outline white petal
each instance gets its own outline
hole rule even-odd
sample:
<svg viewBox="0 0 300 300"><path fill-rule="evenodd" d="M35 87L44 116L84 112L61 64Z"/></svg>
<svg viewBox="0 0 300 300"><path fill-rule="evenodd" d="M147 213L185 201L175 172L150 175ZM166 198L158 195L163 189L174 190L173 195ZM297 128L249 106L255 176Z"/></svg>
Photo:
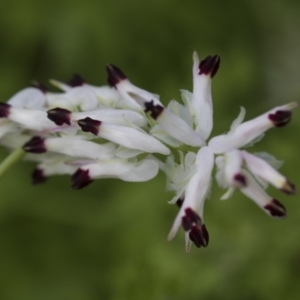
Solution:
<svg viewBox="0 0 300 300"><path fill-rule="evenodd" d="M182 221L182 217L184 216L186 208L190 208L198 213L203 221L203 208L206 197L210 190L211 180L211 175L214 163L214 156L211 150L207 147L203 147L198 151L196 162L197 166L197 170L190 180L186 188L185 199L177 216L174 222L171 230L169 234L168 239L169 240L173 239L177 232L180 226Z"/></svg>
<svg viewBox="0 0 300 300"><path fill-rule="evenodd" d="M172 113L166 109L164 109L157 119L157 123L161 126L164 131L174 138L185 144L192 146L200 147L205 145L205 142L203 138L187 124L184 120L177 116Z"/></svg>
<svg viewBox="0 0 300 300"><path fill-rule="evenodd" d="M51 162L42 163L37 166L37 168L42 170L44 175L48 177L48 176L59 175L69 174L69 175L73 174L76 170L76 167L68 165L63 161L53 161L50 163Z"/></svg>
<svg viewBox="0 0 300 300"><path fill-rule="evenodd" d="M148 123L147 122L146 118L141 114L137 112L128 110L114 109L97 109L97 110L81 112L76 112L72 113L72 117L70 117L74 120L79 120L84 118L89 117L93 119L98 120L109 123L114 124L120 125L124 125L128 126L129 121L130 122L140 127L144 126Z"/></svg>
<svg viewBox="0 0 300 300"><path fill-rule="evenodd" d="M70 90L63 95L73 103L74 107L79 107L83 111L89 111L95 109L98 105L98 100L94 90L86 86L78 86L80 87L75 87Z"/></svg>
<svg viewBox="0 0 300 300"><path fill-rule="evenodd" d="M156 125L150 130L150 134L160 140L164 143L171 146L176 148L179 147L182 143L176 139L172 137L164 131L160 125Z"/></svg>
<svg viewBox="0 0 300 300"><path fill-rule="evenodd" d="M234 132L228 134L220 135L215 137L210 140L208 145L216 154L225 152L231 149L238 148L242 147L248 144L267 130L275 126L273 121L270 120L269 116L274 114L279 111L289 111L297 106L294 102L289 104L277 107L258 117L249 121L243 123L236 128Z"/></svg>
<svg viewBox="0 0 300 300"><path fill-rule="evenodd" d="M158 173L159 169L159 165L153 160L149 159L145 159L141 161L140 161L135 165L133 169L131 169L128 173L119 175L119 178L125 181L136 182L142 182L150 180L155 177Z"/></svg>
<svg viewBox="0 0 300 300"><path fill-rule="evenodd" d="M267 162L260 158L245 151L242 151L242 154L246 162L247 166L250 171L250 172L268 182L277 188L280 189L285 192L294 194L295 193L295 189L293 185L282 175L275 169L270 166Z"/></svg>
<svg viewBox="0 0 300 300"><path fill-rule="evenodd" d="M83 140L77 137L61 137L57 138L48 138L44 140L47 151L51 151L60 153L74 157L86 158L97 159L105 159L114 157L115 146L111 143L105 144L98 144L94 142Z"/></svg>
<svg viewBox="0 0 300 300"><path fill-rule="evenodd" d="M189 109L181 104L174 100L171 100L166 108L170 111L175 115L181 118L182 119L191 127L193 126L193 119L189 111Z"/></svg>
<svg viewBox="0 0 300 300"><path fill-rule="evenodd" d="M211 93L211 76L204 74L199 75L199 60L198 56L196 52L194 52L193 59L194 59L193 70L193 92L192 105L195 113L196 131L206 140L209 136L213 127L213 107Z"/></svg>
<svg viewBox="0 0 300 300"><path fill-rule="evenodd" d="M19 108L36 109L40 109L44 107L46 102L45 94L43 92L36 88L30 87L31 88L26 88L20 91L11 98L7 102L14 107Z"/></svg>
<svg viewBox="0 0 300 300"><path fill-rule="evenodd" d="M131 181L138 182L147 181L155 177L159 169L158 165L155 161L148 159L143 160L139 162L128 162L122 159L114 159L112 160L102 161L98 163L95 163L80 167L84 170L89 170L89 174L90 178L94 179L101 178L117 178L121 179L125 181Z"/></svg>
<svg viewBox="0 0 300 300"><path fill-rule="evenodd" d="M96 95L98 99L98 101L102 104L110 107L114 107L118 104L121 99L121 96L119 92L115 89L108 86L104 86L98 87L86 84L83 85L91 88Z"/></svg>
<svg viewBox="0 0 300 300"><path fill-rule="evenodd" d="M147 134L137 130L133 128L117 125L108 124L106 123L102 123L99 131L98 136L99 136L122 146L132 149L140 150L144 152L151 153L160 153L166 155L170 154L170 150L164 145L159 141L153 137Z"/></svg>
<svg viewBox="0 0 300 300"><path fill-rule="evenodd" d="M133 149L129 149L125 147L121 146L119 146L115 153L115 156L120 158L124 158L126 159L135 157L144 152L141 152L143 151Z"/></svg>
<svg viewBox="0 0 300 300"><path fill-rule="evenodd" d="M244 186L246 187L240 189L244 194L255 202L259 207L265 211L268 215L276 217L284 217L285 215L285 210L283 206L276 200L269 196L255 180L251 174L249 172L245 171L245 173L247 181L247 186Z"/></svg>
<svg viewBox="0 0 300 300"><path fill-rule="evenodd" d="M39 131L50 128L52 128L55 126L52 121L50 121L47 117L47 115L46 111L36 110L31 110L11 107L10 112L8 116L8 119L21 125L25 128L27 129Z"/></svg>
<svg viewBox="0 0 300 300"><path fill-rule="evenodd" d="M235 149L232 150L227 152L226 152L224 156L225 156L225 164L224 169L227 186L236 187L240 187L246 184L246 183L242 174L242 171L243 157L240 151Z"/></svg>

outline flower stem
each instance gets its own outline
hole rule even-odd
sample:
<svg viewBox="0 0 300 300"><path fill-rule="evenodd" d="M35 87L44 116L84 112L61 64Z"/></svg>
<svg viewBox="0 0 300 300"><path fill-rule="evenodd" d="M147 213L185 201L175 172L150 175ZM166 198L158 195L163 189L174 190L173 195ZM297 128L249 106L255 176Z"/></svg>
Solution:
<svg viewBox="0 0 300 300"><path fill-rule="evenodd" d="M18 148L9 154L0 165L0 179L4 173L18 161L27 153L21 148Z"/></svg>

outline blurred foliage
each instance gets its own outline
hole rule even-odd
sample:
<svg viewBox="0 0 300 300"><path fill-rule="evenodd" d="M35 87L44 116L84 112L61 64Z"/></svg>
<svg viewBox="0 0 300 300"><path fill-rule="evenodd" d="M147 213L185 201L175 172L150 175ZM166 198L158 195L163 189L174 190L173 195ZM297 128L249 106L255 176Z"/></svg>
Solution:
<svg viewBox="0 0 300 300"><path fill-rule="evenodd" d="M29 163L20 163L1 180L0 223L0 300L53 299L57 300L130 299L156 300L233 299L298 299L300 274L300 237L299 228L300 212L297 197L288 198L271 188L271 193L283 200L289 212L288 218L283 221L269 218L252 203L237 191L230 201L219 202L221 191L214 184L212 198L206 202L205 216L211 239L209 247L205 249L194 249L190 255L184 253L184 239L182 231L171 244L166 242L167 233L177 212L176 208L165 203L172 195L164 192L165 181L162 174L150 182L134 184L111 180L97 181L87 188L79 191L70 190L68 177L51 178L47 184L36 187L30 186L30 173L34 166ZM193 0L189 1L169 0L140 1L136 0L75 0L71 1L17 0L1 0L0 21L0 101L5 101L19 90L29 85L32 79L46 83L49 77L67 81L73 72L78 72L90 83L101 85L106 83L105 63L113 63L121 67L135 84L161 95L165 103L174 98L179 99L179 89L192 89L191 62L192 51L197 50L201 56L218 53L222 60L221 67L213 83L215 118L214 134L225 132L243 104L247 110L247 118L251 118L276 105L299 100L300 2L295 0L262 1L256 0ZM293 121L285 128L270 131L262 142L256 145L253 150L270 152L280 159L287 159L281 171L299 186L299 135L300 121L296 110ZM0 158L7 154L3 151Z"/></svg>

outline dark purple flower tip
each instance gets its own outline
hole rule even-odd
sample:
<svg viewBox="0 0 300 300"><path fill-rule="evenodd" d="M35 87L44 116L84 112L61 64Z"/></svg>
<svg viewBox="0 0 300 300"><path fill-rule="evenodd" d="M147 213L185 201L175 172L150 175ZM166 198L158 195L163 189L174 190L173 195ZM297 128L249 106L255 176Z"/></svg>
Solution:
<svg viewBox="0 0 300 300"><path fill-rule="evenodd" d="M154 101L152 100L148 102L145 102L145 112L149 112L152 118L156 120L163 111L164 109L164 107L160 105L154 105Z"/></svg>
<svg viewBox="0 0 300 300"><path fill-rule="evenodd" d="M286 181L286 182L284 186L280 190L285 193L291 195L295 195L296 193L296 188L294 184L287 180Z"/></svg>
<svg viewBox="0 0 300 300"><path fill-rule="evenodd" d="M45 143L43 138L36 136L34 137L26 143L24 144L23 149L24 151L32 153L43 153L47 151L46 148Z"/></svg>
<svg viewBox="0 0 300 300"><path fill-rule="evenodd" d="M201 219L200 217L195 211L190 208L186 208L185 211L185 216L182 217L182 226L186 232L192 228L193 224L201 224Z"/></svg>
<svg viewBox="0 0 300 300"><path fill-rule="evenodd" d="M286 210L284 206L277 200L273 198L271 202L264 206L265 209L269 211L270 215L274 217L279 217L281 218L286 216Z"/></svg>
<svg viewBox="0 0 300 300"><path fill-rule="evenodd" d="M78 125L81 127L82 131L86 132L90 132L94 134L94 135L98 135L99 130L101 123L101 121L92 119L93 118L87 117L86 118L79 120L78 121Z"/></svg>
<svg viewBox="0 0 300 300"><path fill-rule="evenodd" d="M89 174L89 170L85 170L79 169L71 176L71 178L72 186L71 184L72 189L80 189L88 185L93 181L90 177Z"/></svg>
<svg viewBox="0 0 300 300"><path fill-rule="evenodd" d="M0 102L0 118L7 118L9 116L10 112L11 105L6 103Z"/></svg>
<svg viewBox="0 0 300 300"><path fill-rule="evenodd" d="M81 86L85 84L85 80L78 74L77 73L73 74L73 77L69 80L68 85L72 87L76 87Z"/></svg>
<svg viewBox="0 0 300 300"><path fill-rule="evenodd" d="M36 81L32 81L31 86L36 88L40 90L41 92L45 94L49 91L47 87L41 83Z"/></svg>
<svg viewBox="0 0 300 300"><path fill-rule="evenodd" d="M47 117L57 125L60 126L64 124L71 125L71 111L68 110L63 108L57 108L59 107L52 109L47 111Z"/></svg>
<svg viewBox="0 0 300 300"><path fill-rule="evenodd" d="M106 66L107 74L108 72L108 76L107 80L110 86L116 87L117 84L123 80L127 79L126 75L117 67L111 64L109 64Z"/></svg>
<svg viewBox="0 0 300 300"><path fill-rule="evenodd" d="M240 174L236 174L234 177L234 179L240 186L244 187L248 184L247 183L246 179L244 175L239 173Z"/></svg>
<svg viewBox="0 0 300 300"><path fill-rule="evenodd" d="M180 209L184 201L184 197L179 198L176 202L176 204Z"/></svg>
<svg viewBox="0 0 300 300"><path fill-rule="evenodd" d="M197 74L202 75L200 74L210 75L210 76L212 79L217 72L219 68L220 64L220 57L217 55L213 55L215 56L207 56L204 60L200 61L199 68L199 73Z"/></svg>
<svg viewBox="0 0 300 300"><path fill-rule="evenodd" d="M39 168L36 168L32 173L32 184L35 185L45 182L47 179L47 178L44 174L43 170Z"/></svg>
<svg viewBox="0 0 300 300"><path fill-rule="evenodd" d="M207 230L205 224L201 224L203 225L193 225L193 226L189 233L189 237L192 242L199 248L202 246L203 247L207 247L209 243L209 235Z"/></svg>
<svg viewBox="0 0 300 300"><path fill-rule="evenodd" d="M275 127L282 127L289 123L291 119L292 113L291 111L278 110L273 114L269 114L268 117L270 121L272 121Z"/></svg>

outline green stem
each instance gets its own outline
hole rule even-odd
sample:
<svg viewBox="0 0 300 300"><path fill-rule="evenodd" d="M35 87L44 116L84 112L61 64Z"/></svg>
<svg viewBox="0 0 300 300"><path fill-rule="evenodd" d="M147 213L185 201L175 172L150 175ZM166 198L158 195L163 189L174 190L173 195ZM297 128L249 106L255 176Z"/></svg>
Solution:
<svg viewBox="0 0 300 300"><path fill-rule="evenodd" d="M0 165L0 179L4 173L18 161L27 153L21 148L18 148L9 154Z"/></svg>

